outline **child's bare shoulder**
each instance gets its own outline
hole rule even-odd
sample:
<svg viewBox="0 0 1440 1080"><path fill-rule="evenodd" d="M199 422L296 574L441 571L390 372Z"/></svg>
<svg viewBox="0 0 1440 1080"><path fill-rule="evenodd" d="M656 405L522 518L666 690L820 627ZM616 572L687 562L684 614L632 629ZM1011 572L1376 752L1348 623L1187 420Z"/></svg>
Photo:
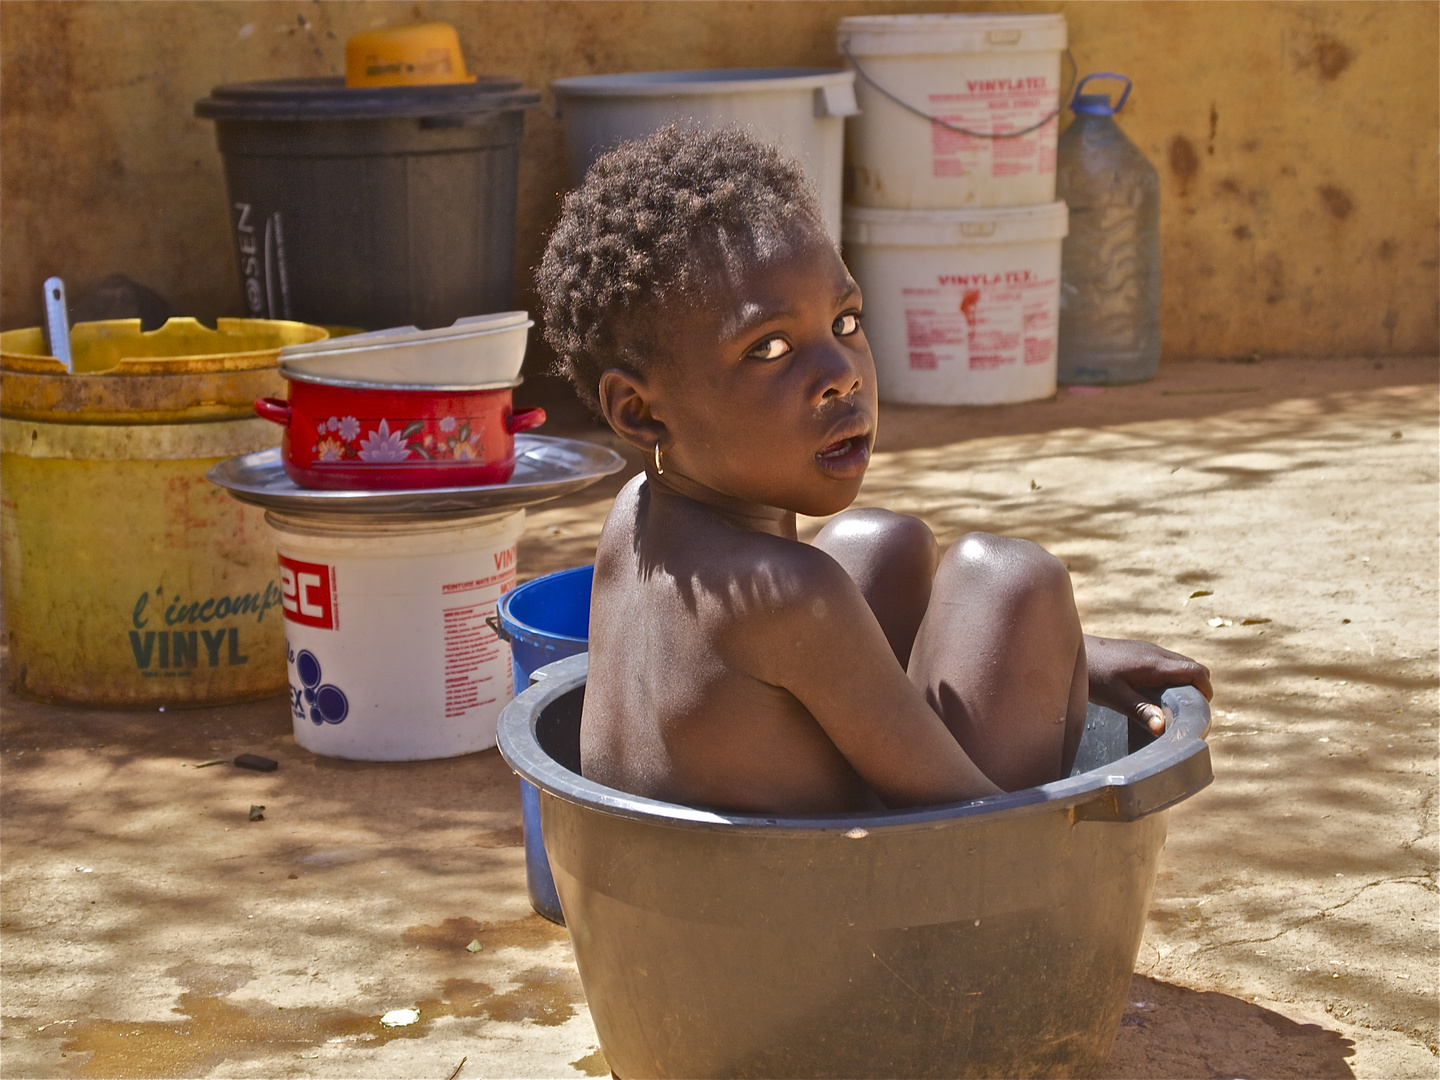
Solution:
<svg viewBox="0 0 1440 1080"><path fill-rule="evenodd" d="M842 596L863 602L848 575L828 554L798 540L731 527L711 510L690 501L651 492L642 476L630 481L616 498L597 549L597 573L607 576L637 571L641 580L671 582L691 595L699 607L724 623L767 617L780 618L796 614L814 615L817 601L827 605Z"/></svg>
<svg viewBox="0 0 1440 1080"><path fill-rule="evenodd" d="M812 617L825 607L853 594L853 599L861 601L853 582L835 560L825 553L803 542L764 534L735 532L733 547L721 553L714 566L714 573L723 582L737 613L749 618L760 616L783 619L798 616Z"/></svg>

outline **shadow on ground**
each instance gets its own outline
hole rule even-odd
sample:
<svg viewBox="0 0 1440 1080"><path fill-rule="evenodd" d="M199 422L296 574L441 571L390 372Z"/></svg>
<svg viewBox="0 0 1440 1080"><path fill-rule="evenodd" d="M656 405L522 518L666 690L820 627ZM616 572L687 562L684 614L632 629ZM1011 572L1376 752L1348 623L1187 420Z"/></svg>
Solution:
<svg viewBox="0 0 1440 1080"><path fill-rule="evenodd" d="M1138 975L1132 981L1129 1001L1106 1074L1116 1080L1174 1080L1219 1077L1265 1077L1277 1080L1326 1080L1356 1076L1346 1059L1353 1054L1353 1042L1336 1031L1313 1023L1302 1023L1259 1005L1227 994L1197 991Z"/></svg>

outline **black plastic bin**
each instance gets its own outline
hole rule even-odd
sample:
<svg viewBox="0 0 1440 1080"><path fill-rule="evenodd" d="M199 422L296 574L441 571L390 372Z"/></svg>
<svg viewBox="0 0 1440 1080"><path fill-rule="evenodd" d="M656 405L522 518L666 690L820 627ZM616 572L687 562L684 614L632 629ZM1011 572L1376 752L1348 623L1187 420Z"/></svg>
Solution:
<svg viewBox="0 0 1440 1080"><path fill-rule="evenodd" d="M340 77L225 84L195 104L196 116L214 120L225 168L245 309L250 316L375 329L407 324L426 329L449 325L460 317L510 309L512 302L518 163L524 109L539 103L539 95L509 78L481 77L471 84L348 89Z"/></svg>
<svg viewBox="0 0 1440 1080"><path fill-rule="evenodd" d="M588 655L579 655L542 668L543 677L501 713L498 748L513 770L538 787L544 840L586 996L607 1063L621 1077L1008 1077L1094 1075L1103 1069L1120 1023L1166 831L1166 809L1209 784L1208 703L1190 686L1165 691L1174 720L1160 739L1128 726L1121 715L1092 705L1074 776L1041 787L949 805L869 814L787 817L717 813L629 795L579 776L579 728Z"/></svg>

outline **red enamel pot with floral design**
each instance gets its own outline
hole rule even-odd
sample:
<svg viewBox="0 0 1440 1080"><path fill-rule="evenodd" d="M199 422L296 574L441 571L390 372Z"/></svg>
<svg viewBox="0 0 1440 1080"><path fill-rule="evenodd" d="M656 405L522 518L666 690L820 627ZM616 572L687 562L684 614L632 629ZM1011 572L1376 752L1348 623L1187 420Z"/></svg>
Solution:
<svg viewBox="0 0 1440 1080"><path fill-rule="evenodd" d="M509 480L515 467L514 434L540 426L546 417L543 408L512 408L513 382L462 388L363 384L285 373L289 384L289 401L265 397L254 402L257 415L285 427L281 457L286 474L300 487L327 489L413 489L501 484Z"/></svg>

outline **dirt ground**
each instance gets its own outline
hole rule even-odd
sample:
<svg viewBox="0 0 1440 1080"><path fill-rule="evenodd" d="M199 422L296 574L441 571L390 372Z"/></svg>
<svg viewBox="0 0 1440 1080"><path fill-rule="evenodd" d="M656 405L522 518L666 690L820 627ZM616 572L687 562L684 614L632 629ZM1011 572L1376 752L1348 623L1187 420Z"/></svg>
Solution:
<svg viewBox="0 0 1440 1080"><path fill-rule="evenodd" d="M1175 364L1149 384L985 410L889 408L861 502L916 512L946 541L971 528L1031 537L1068 563L1088 630L1151 639L1206 661L1214 671L1213 786L1170 812L1168 841L1127 1009L1108 1072L1115 1077L1436 1077L1440 925L1437 921L1437 513L1437 369L1434 359ZM528 911L516 783L494 751L436 763L366 764L316 758L294 745L286 700L156 715L40 706L5 695L1 725L0 1069L5 1077L557 1077L607 1074L563 931ZM525 576L587 562L616 481L532 513L519 558ZM279 760L278 772L260 774L208 763L250 750ZM550 430L607 438L563 408ZM387 1028L381 1015L413 1007L419 1021Z"/></svg>

